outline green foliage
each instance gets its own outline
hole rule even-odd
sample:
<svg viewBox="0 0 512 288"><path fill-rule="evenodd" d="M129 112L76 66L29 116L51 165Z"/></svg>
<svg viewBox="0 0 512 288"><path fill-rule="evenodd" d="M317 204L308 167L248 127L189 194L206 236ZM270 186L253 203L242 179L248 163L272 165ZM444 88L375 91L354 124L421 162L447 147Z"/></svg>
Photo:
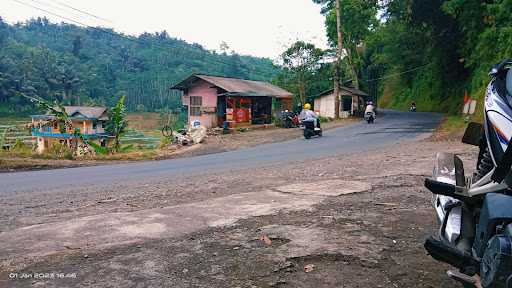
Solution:
<svg viewBox="0 0 512 288"><path fill-rule="evenodd" d="M359 89L359 79L362 75L363 64L363 58L361 53L363 41L369 36L378 25L377 15L378 7L376 0L340 0L341 14L341 18L342 42L346 56L344 60L345 64L342 68L345 75L354 82L355 87ZM326 12L326 18L325 22L329 43L331 47L336 48L338 41L337 29L336 12L334 8ZM329 5L330 1L321 0L325 5Z"/></svg>
<svg viewBox="0 0 512 288"><path fill-rule="evenodd" d="M120 140L119 142L121 136L125 131L128 125L126 118L125 96L121 96L116 105L110 109L108 113L109 119L106 124L105 130L114 137L113 145L112 150L114 152L120 152Z"/></svg>
<svg viewBox="0 0 512 288"><path fill-rule="evenodd" d="M27 146L21 139L17 139L15 143L11 148L10 152L11 152L18 155L25 156L29 156L32 154L32 150L31 147Z"/></svg>
<svg viewBox="0 0 512 288"><path fill-rule="evenodd" d="M259 80L270 80L280 71L271 60L229 53L218 54L208 50L197 44L190 44L178 39L172 38L166 32L144 33L137 37L124 36L109 29L85 28L63 23L57 24L50 23L47 18L39 18L12 25L7 24L0 17L0 114L26 114L33 113L33 107L23 95L44 99L50 103L56 100L66 105L87 104L110 106L114 105L120 95L126 95L126 108L134 112L139 105L143 105L145 111L157 111L176 108L181 106L180 92L168 89L171 85L193 73L197 72Z"/></svg>
<svg viewBox="0 0 512 288"><path fill-rule="evenodd" d="M321 124L322 123L330 122L334 119L327 117L319 116L319 118L318 118Z"/></svg>
<svg viewBox="0 0 512 288"><path fill-rule="evenodd" d="M37 97L23 96L33 103L41 110L49 113L55 116L59 124L61 134L62 133L66 133L67 128L71 128L72 124L70 117L65 110L63 104L55 100L52 106L48 101ZM76 133L76 131L73 132ZM78 132L79 134L79 129Z"/></svg>
<svg viewBox="0 0 512 288"><path fill-rule="evenodd" d="M96 143L91 141L92 142L88 142L88 145L93 148L96 154L99 155L107 155L109 154L109 150L108 147L103 147L100 145Z"/></svg>
<svg viewBox="0 0 512 288"><path fill-rule="evenodd" d="M127 145L120 147L119 152L124 153L130 152L134 150L135 148L136 147L132 144L128 144L130 145Z"/></svg>
<svg viewBox="0 0 512 288"><path fill-rule="evenodd" d="M340 0L344 51L343 73L360 82L363 89L374 95L378 93L382 96L378 104L401 109L407 109L411 101L416 101L419 111L439 111L451 113L459 113L465 91L480 101L476 111L481 110L485 88L489 80L487 73L492 65L506 58L512 57L512 0L437 0L431 1L407 0L374 1L352 0ZM327 37L334 48L337 41L335 9L334 0L313 0L313 2L323 5L322 10L326 18ZM380 21L376 21L378 15L382 16Z"/></svg>
<svg viewBox="0 0 512 288"><path fill-rule="evenodd" d="M172 137L166 137L162 136L160 141L159 148L162 149L163 149L167 147L171 144L172 144Z"/></svg>
<svg viewBox="0 0 512 288"><path fill-rule="evenodd" d="M61 158L65 159L72 160L74 159L74 155L73 152L67 143L65 143L54 142L51 146L46 153L49 158L59 159Z"/></svg>
<svg viewBox="0 0 512 288"><path fill-rule="evenodd" d="M312 44L302 41L298 41L286 50L286 51L282 53L281 58L286 74L283 74L283 77L288 77L287 81L295 83L298 93L299 98L295 101L302 104L306 102L306 90L311 81L312 76L318 68L320 59L323 57L323 51Z"/></svg>

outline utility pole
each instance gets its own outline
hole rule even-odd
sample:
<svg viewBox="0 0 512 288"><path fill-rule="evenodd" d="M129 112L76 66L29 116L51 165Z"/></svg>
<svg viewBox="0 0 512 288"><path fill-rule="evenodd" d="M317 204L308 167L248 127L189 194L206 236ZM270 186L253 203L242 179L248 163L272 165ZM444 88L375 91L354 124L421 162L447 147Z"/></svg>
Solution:
<svg viewBox="0 0 512 288"><path fill-rule="evenodd" d="M336 0L336 8L337 30L338 39L336 53L334 83L335 108L335 118L338 119L340 118L340 105L341 99L340 90L341 76L340 69L342 53L342 42L341 19L341 9L340 0Z"/></svg>

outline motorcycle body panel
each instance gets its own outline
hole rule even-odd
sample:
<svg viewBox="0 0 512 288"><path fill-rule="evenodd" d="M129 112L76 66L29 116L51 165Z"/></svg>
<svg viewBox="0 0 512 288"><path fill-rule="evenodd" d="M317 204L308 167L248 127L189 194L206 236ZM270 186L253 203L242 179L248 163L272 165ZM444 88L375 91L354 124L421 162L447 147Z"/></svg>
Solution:
<svg viewBox="0 0 512 288"><path fill-rule="evenodd" d="M319 121L318 119L317 125L319 126L315 130L314 121L304 121L302 122L304 126L304 137L307 139L309 139L314 136L318 136L321 137L322 135L322 130L321 130Z"/></svg>
<svg viewBox="0 0 512 288"><path fill-rule="evenodd" d="M499 193L487 193L481 209L476 231L476 236L473 247L474 251L478 257L482 257L489 241L496 233L497 226L504 224L504 228L508 224L512 223L512 196Z"/></svg>
<svg viewBox="0 0 512 288"><path fill-rule="evenodd" d="M500 96L497 80L493 80L489 85L487 89L487 94L485 100L485 131L488 145L496 165L501 159L508 146L509 141L512 137L512 109L507 102L507 98Z"/></svg>
<svg viewBox="0 0 512 288"><path fill-rule="evenodd" d="M439 231L439 236L451 243L455 243L460 235L461 229L461 215L462 213L460 205L460 201L452 197L441 195L434 195L434 205L439 223L441 223L441 227ZM455 155L448 153L438 153L436 156L436 160L433 173L433 179L440 182L455 185L456 183L456 176Z"/></svg>
<svg viewBox="0 0 512 288"><path fill-rule="evenodd" d="M438 153L433 175L433 179L425 179L425 185L434 195L434 207L441 226L438 237L430 237L425 242L424 247L434 259L451 265L459 269L460 273L470 276L479 274L482 288L497 288L512 287L512 172L512 147L508 150L512 135L512 64L512 60L504 60L491 69L491 80L487 88L484 106L484 126L474 123L470 124L462 142L480 147L475 173L471 176L465 177L461 159L450 153ZM472 287L476 286L459 277L454 279ZM507 88L506 83L511 84Z"/></svg>

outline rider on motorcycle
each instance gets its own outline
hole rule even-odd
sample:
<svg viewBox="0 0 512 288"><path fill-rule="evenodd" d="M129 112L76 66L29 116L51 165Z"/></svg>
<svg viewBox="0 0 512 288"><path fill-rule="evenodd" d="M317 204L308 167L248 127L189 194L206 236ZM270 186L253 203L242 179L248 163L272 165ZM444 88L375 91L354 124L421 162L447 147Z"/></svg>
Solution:
<svg viewBox="0 0 512 288"><path fill-rule="evenodd" d="M318 129L318 118L317 114L313 111L311 109L311 104L307 103L304 106L304 108L300 113L299 117L301 121L313 121L314 123L314 127L317 127Z"/></svg>
<svg viewBox="0 0 512 288"><path fill-rule="evenodd" d="M367 113L375 113L375 106L374 106L372 101L368 101L367 104L365 111L365 115Z"/></svg>

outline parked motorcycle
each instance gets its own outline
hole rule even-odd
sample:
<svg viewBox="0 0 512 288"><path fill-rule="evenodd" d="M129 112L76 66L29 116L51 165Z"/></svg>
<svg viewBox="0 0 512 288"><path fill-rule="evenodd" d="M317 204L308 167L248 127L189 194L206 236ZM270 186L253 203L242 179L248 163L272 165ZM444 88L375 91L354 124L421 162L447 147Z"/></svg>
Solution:
<svg viewBox="0 0 512 288"><path fill-rule="evenodd" d="M366 120L368 124L373 124L375 120L376 117L375 112L366 112L364 116L365 122Z"/></svg>
<svg viewBox="0 0 512 288"><path fill-rule="evenodd" d="M281 119L284 128L295 128L299 126L299 121L298 116L296 113L286 110L281 112Z"/></svg>
<svg viewBox="0 0 512 288"><path fill-rule="evenodd" d="M317 120L317 126L316 128L313 120L303 120L302 123L304 131L304 137L305 139L309 139L314 136L322 137L322 130L320 126L320 122L321 121Z"/></svg>
<svg viewBox="0 0 512 288"><path fill-rule="evenodd" d="M457 155L446 153L438 153L432 178L425 179L425 185L433 194L433 202L437 216L441 224L437 236L431 236L425 241L424 246L430 255L436 260L447 263L459 269L447 272L451 278L460 282L466 287L481 287L485 288L502 287L512 287L512 149L511 141L512 131L512 60L506 60L494 66L490 73L491 79L486 92L484 115L484 124L470 123L463 137L463 143L479 146L480 150L476 170L472 176L465 176L462 160Z"/></svg>

